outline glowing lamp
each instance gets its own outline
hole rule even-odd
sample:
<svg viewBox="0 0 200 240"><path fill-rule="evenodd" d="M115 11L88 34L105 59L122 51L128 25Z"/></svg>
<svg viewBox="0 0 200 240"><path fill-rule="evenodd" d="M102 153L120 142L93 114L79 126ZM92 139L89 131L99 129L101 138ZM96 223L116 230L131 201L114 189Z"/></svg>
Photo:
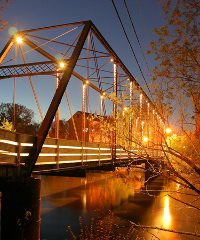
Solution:
<svg viewBox="0 0 200 240"><path fill-rule="evenodd" d="M60 64L60 68L64 68L65 64L62 62L60 62L59 66Z"/></svg>
<svg viewBox="0 0 200 240"><path fill-rule="evenodd" d="M172 129L171 128L167 128L166 131L166 133L171 133L172 131Z"/></svg>
<svg viewBox="0 0 200 240"><path fill-rule="evenodd" d="M16 40L17 43L20 44L22 43L22 38L21 37L17 37Z"/></svg>
<svg viewBox="0 0 200 240"><path fill-rule="evenodd" d="M143 140L144 142L148 142L148 137L144 137Z"/></svg>

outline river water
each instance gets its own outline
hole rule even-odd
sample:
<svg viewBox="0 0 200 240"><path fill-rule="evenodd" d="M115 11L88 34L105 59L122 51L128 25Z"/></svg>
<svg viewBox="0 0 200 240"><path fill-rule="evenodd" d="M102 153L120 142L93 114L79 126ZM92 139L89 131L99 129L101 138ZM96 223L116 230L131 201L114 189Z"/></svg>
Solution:
<svg viewBox="0 0 200 240"><path fill-rule="evenodd" d="M192 232L200 230L196 224L197 220L200 222L199 212L184 206L180 203L174 200L171 196L179 198L184 195L174 194L168 191L175 190L180 191L180 185L166 182L160 177L153 179L147 186L145 183L145 172L135 171L128 172L123 169L115 172L100 172L92 171L86 173L86 178L78 177L44 176L46 175L38 176L41 180L41 239L52 240L50 239L59 240L71 239L69 233L65 231L69 225L76 236L80 233L79 220L81 216L84 225L90 226L92 218L97 219L97 213L99 209L101 215L105 220L108 215L110 209L114 214L113 223L122 226L114 232L125 234L128 232L129 227L121 227L130 224L124 220L120 220L117 216L143 225L162 227L168 229L173 229L177 231ZM170 240L183 239L181 240L200 239L190 236L180 235L173 233L156 230L150 231L155 235L152 235L147 232L141 233L141 229L137 229L130 239L136 239L136 237L145 236L146 240L155 239ZM188 195L184 198L188 203L194 201L194 197ZM196 201L197 207L200 202Z"/></svg>

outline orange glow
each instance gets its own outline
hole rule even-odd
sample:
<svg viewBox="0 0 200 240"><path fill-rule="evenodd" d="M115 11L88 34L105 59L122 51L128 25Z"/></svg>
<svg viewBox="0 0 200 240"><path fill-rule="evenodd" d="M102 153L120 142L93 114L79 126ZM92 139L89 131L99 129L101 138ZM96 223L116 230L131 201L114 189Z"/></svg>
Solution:
<svg viewBox="0 0 200 240"><path fill-rule="evenodd" d="M60 68L64 68L65 64L62 62L60 62L59 66L60 64Z"/></svg>
<svg viewBox="0 0 200 240"><path fill-rule="evenodd" d="M171 133L172 131L172 129L171 128L167 128L166 131L166 133Z"/></svg>
<svg viewBox="0 0 200 240"><path fill-rule="evenodd" d="M167 196L165 196L164 201L165 199L164 211L163 220L163 224L164 228L169 228L170 226L171 221L171 217L169 207L169 197Z"/></svg>
<svg viewBox="0 0 200 240"><path fill-rule="evenodd" d="M20 44L21 42L22 44L22 38L21 37L17 37L16 40L16 42Z"/></svg>
<svg viewBox="0 0 200 240"><path fill-rule="evenodd" d="M143 140L144 142L148 142L148 137L144 137Z"/></svg>

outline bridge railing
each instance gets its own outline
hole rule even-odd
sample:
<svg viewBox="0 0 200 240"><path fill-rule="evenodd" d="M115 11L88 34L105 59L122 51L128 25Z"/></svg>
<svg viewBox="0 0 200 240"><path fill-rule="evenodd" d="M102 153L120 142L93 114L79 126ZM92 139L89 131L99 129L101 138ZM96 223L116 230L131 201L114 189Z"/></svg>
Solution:
<svg viewBox="0 0 200 240"><path fill-rule="evenodd" d="M111 161L112 159L111 148L112 148L110 144L97 143L83 142L71 140L58 139L50 138L46 138L45 142L39 155L38 159L36 163L36 168L40 170L51 169L57 169L62 168L68 166L81 166L85 164L90 165L94 163L99 164ZM17 166L25 164L25 160L29 154L30 150L36 137L24 134L20 134L0 129L0 165L9 165ZM134 149L132 153L128 153L119 146L116 146L116 159L126 159L132 158L137 160L141 156L143 156L147 154L152 157L159 157L159 152L152 149L147 150L144 152L140 149Z"/></svg>
<svg viewBox="0 0 200 240"><path fill-rule="evenodd" d="M36 165L41 165L54 164L58 166L61 164L69 163L73 163L82 164L88 162L97 162L108 161L112 159L111 152L111 147L109 144L93 143L76 141L60 139L47 138L43 146L40 154L36 163ZM0 163L19 164L24 164L25 160L29 153L35 139L35 137L33 136L7 131L0 129Z"/></svg>

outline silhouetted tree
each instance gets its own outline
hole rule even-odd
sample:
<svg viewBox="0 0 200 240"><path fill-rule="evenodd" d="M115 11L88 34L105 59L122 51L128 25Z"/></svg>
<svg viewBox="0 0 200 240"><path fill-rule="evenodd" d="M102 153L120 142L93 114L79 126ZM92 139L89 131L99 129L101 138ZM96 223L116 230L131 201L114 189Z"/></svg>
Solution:
<svg viewBox="0 0 200 240"><path fill-rule="evenodd" d="M15 104L15 124L14 128L16 131L17 132L26 134L30 134L35 135L37 132L39 128L40 124L35 122L33 119L34 117L34 111L24 106L19 104ZM0 106L0 123L2 123L5 118L8 122L12 122L13 120L13 104L11 103L1 103Z"/></svg>
<svg viewBox="0 0 200 240"><path fill-rule="evenodd" d="M62 139L68 139L69 131L69 123L64 119L60 120L59 121L59 138ZM55 122L53 122L50 128L49 133L49 137L55 138Z"/></svg>

